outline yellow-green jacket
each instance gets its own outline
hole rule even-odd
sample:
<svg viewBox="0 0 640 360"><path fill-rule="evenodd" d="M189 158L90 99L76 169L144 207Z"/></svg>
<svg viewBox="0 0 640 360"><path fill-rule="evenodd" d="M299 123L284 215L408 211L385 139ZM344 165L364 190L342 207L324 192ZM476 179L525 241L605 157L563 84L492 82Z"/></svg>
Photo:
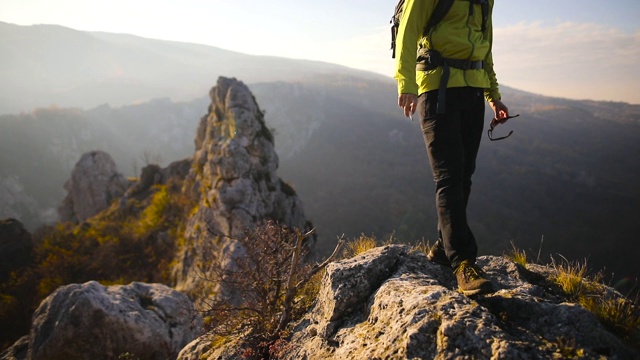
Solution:
<svg viewBox="0 0 640 360"><path fill-rule="evenodd" d="M411 93L418 95L428 91L438 89L442 72L442 67L427 71L416 71L416 61L418 47L438 50L444 58L469 60L473 61L484 60L483 69L464 70L455 68L451 68L447 87L459 87L468 86L486 89L484 92L487 102L501 99L494 69L491 49L492 45L492 12L494 1L489 0L489 16L484 35L481 30L482 24L482 11L480 5L474 5L473 15L469 17L469 0L455 0L451 8L442 20L431 32L430 36L422 37L423 32L438 0L406 0L396 42L396 71L395 78L398 83L398 94Z"/></svg>

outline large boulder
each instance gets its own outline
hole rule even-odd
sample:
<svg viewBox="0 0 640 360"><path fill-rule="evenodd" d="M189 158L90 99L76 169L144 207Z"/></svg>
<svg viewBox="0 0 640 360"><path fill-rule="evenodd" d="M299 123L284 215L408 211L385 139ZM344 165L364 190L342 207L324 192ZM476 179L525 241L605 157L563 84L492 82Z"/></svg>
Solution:
<svg viewBox="0 0 640 360"><path fill-rule="evenodd" d="M524 267L502 257L482 256L477 261L498 290L493 294L469 298L457 291L457 284L451 269L429 262L423 254L403 245L391 245L373 249L353 258L328 264L315 306L291 330L291 336L277 355L279 359L533 359L640 359L640 351L611 332L594 314L573 302L549 280L554 274L555 269L532 264ZM241 353L242 342L235 338L226 345L213 346L202 336L184 348L178 359L204 359L231 360ZM622 296L611 289L603 286L603 295Z"/></svg>
<svg viewBox="0 0 640 360"><path fill-rule="evenodd" d="M478 262L499 291L493 294L472 299L458 292L456 280L450 269L427 261L425 256L405 246L387 246L374 249L355 258L332 264L327 268L316 307L299 324L291 341L296 346L283 359L434 359L525 359L560 358L573 354L581 358L633 359L640 355L607 329L595 316L584 308L570 301L548 281L553 272L547 267L530 265L529 270L502 257L482 256Z"/></svg>
<svg viewBox="0 0 640 360"><path fill-rule="evenodd" d="M58 210L60 221L80 223L108 207L112 201L119 199L125 192L129 185L125 177L117 171L116 164L109 154L102 151L94 151L83 154L76 164L69 179L64 186L68 193Z"/></svg>
<svg viewBox="0 0 640 360"><path fill-rule="evenodd" d="M121 356L138 359L174 359L182 348L202 333L202 319L187 296L161 284L132 283L128 285L112 286L107 287L93 281L82 284L73 284L59 288L42 302L34 314L29 341L28 359L117 359Z"/></svg>
<svg viewBox="0 0 640 360"><path fill-rule="evenodd" d="M185 181L185 189L199 206L187 222L185 234L185 243L180 252L174 274L178 289L196 298L206 297L211 292L206 289L208 285L197 272L202 271L205 257L210 256L216 261L226 261L240 255L243 249L233 240L243 236L262 221L273 220L288 227L303 229L309 226L304 214L302 203L292 188L277 176L278 158L274 148L273 136L265 124L263 114L248 87L239 80L220 77L210 93L211 103L208 114L202 118L195 139L196 150L192 160L190 172Z"/></svg>

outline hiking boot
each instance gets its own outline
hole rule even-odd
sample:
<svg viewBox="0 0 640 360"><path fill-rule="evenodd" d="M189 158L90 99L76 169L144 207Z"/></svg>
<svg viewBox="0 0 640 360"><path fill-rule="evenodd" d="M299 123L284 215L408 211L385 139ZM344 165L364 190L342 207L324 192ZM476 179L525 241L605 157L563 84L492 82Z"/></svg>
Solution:
<svg viewBox="0 0 640 360"><path fill-rule="evenodd" d="M451 266L451 263L446 254L439 240L435 244L430 247L427 256L428 260L437 264L445 266Z"/></svg>
<svg viewBox="0 0 640 360"><path fill-rule="evenodd" d="M483 273L478 267L467 260L465 260L454 270L457 280L459 289L464 295L469 296L485 293L483 294L494 292L493 287L490 281L482 277Z"/></svg>

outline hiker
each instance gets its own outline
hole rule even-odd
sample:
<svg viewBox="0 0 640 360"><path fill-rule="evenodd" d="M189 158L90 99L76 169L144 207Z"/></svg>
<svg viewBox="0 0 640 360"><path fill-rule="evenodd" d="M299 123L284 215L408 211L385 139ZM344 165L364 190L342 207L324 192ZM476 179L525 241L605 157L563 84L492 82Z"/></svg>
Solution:
<svg viewBox="0 0 640 360"><path fill-rule="evenodd" d="M405 117L412 117L417 110L435 182L438 220L438 241L429 249L428 257L431 261L452 267L457 279L459 290L467 296L494 291L492 285L475 263L478 250L476 240L468 225L466 212L471 186L471 178L476 166L476 160L484 125L484 100L488 102L495 115L495 122L503 124L509 116L508 109L502 102L493 66L492 53L492 18L493 0L406 0L402 9L397 34L393 39L395 43L396 72L394 76L398 84L398 105L403 109Z"/></svg>

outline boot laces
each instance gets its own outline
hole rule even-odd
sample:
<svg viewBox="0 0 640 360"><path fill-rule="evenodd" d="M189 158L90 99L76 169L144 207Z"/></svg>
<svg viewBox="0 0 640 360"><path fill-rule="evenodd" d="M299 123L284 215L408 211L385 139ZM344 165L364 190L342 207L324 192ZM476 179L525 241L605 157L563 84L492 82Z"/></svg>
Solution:
<svg viewBox="0 0 640 360"><path fill-rule="evenodd" d="M472 264L471 264L467 261L463 261L458 267L455 271L456 274L461 273L462 273L463 276L469 280L473 280L482 279L481 274L479 269Z"/></svg>

